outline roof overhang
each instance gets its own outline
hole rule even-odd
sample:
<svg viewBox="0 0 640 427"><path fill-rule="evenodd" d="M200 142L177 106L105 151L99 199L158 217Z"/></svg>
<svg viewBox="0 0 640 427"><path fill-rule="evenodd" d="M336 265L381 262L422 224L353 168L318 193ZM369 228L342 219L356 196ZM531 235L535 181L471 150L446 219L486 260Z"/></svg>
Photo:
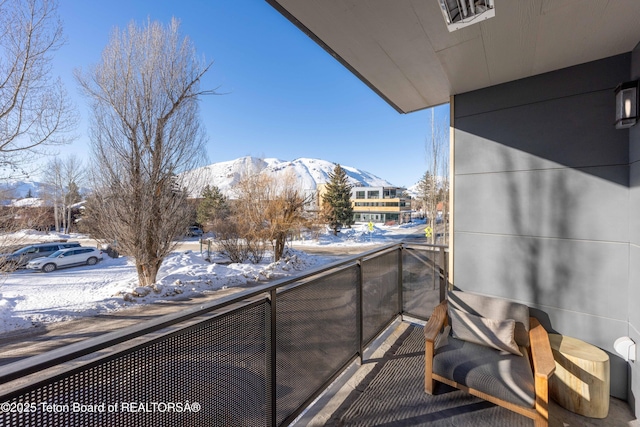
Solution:
<svg viewBox="0 0 640 427"><path fill-rule="evenodd" d="M266 0L275 8L312 38L399 112L406 113L449 102L450 96L571 66L631 51L640 40L640 0L495 0L495 17L451 32L447 29L438 0Z"/></svg>

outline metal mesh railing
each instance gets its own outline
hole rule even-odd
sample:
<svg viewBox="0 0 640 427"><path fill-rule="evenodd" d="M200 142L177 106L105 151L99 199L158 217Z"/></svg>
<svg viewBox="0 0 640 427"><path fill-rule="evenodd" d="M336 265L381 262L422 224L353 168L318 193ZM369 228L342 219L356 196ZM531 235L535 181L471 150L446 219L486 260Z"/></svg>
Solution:
<svg viewBox="0 0 640 427"><path fill-rule="evenodd" d="M296 278L288 279L212 303L88 340L0 368L0 426L87 426L102 425L135 426L262 426L286 425L358 356L362 357L364 347L378 335L401 313L427 318L442 294L446 276L444 249L425 246L403 246L398 244L379 249L323 267Z"/></svg>
<svg viewBox="0 0 640 427"><path fill-rule="evenodd" d="M333 272L278 295L276 305L276 331L277 425L292 414L339 371L350 360L358 353L358 343L356 319L358 314L357 299L359 274L357 266L353 265L337 272Z"/></svg>
<svg viewBox="0 0 640 427"><path fill-rule="evenodd" d="M400 268L399 264L400 248L372 258L366 259L362 262L363 288L362 292L363 344L367 344L378 334L396 317L400 310L399 305L399 280Z"/></svg>
<svg viewBox="0 0 640 427"><path fill-rule="evenodd" d="M402 266L403 312L419 319L427 319L443 298L447 280L445 247L414 245L406 245L403 250Z"/></svg>
<svg viewBox="0 0 640 427"><path fill-rule="evenodd" d="M232 426L266 426L269 421L270 356L269 347L269 302L265 301L207 320L158 338L69 372L59 378L41 385L36 384L5 402L0 418L0 426L185 426L217 425Z"/></svg>

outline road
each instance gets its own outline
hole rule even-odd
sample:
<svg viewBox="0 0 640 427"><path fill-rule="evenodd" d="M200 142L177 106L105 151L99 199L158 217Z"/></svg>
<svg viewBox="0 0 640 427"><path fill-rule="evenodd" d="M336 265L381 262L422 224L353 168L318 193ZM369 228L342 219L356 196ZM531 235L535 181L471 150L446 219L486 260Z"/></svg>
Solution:
<svg viewBox="0 0 640 427"><path fill-rule="evenodd" d="M356 255L374 248L397 242L424 243L428 243L425 234L425 224L418 223L414 226L399 228L391 228L385 229L384 239L378 239L379 241L373 244L353 245L324 245L295 242L289 244L294 248L310 254L327 255ZM197 251L206 250L206 244L201 245L197 237L189 237L179 241L176 248L179 252L188 250ZM73 239L79 241L86 246L97 246L97 241L90 239ZM442 235L444 232L444 225L440 224L436 226L436 232ZM212 250L216 249L214 244ZM439 240L438 244L442 244Z"/></svg>
<svg viewBox="0 0 640 427"><path fill-rule="evenodd" d="M384 228L384 237L373 244L366 244L358 245L354 244L336 245L325 245L294 242L289 244L296 249L303 251L310 254L327 255L355 255L377 247L397 242L427 243L425 236L425 223L417 223L413 226L398 228ZM176 250L181 251L191 250L196 251L206 250L206 244L200 244L198 237L186 237L177 242ZM80 242L84 246L88 246L99 247L99 242L93 239L86 238L74 238L69 240ZM440 224L436 226L436 233L442 235L444 231L444 225ZM441 239L439 239L438 244L442 244ZM212 250L216 249L214 244Z"/></svg>
<svg viewBox="0 0 640 427"><path fill-rule="evenodd" d="M3 344L0 350L0 366L30 356L87 338L132 325L145 320L184 309L195 304L200 304L245 290L239 287L224 289L201 297L184 300L157 303L132 308L113 313L53 324L49 324L39 327L15 332L2 337ZM379 243L363 245L349 245L351 246L294 244L293 247L307 253L337 257L358 254L380 246L402 241L406 242L427 243L424 234L424 224L418 224L412 227L391 229ZM188 238L179 242L177 248L182 251L187 250L200 251L200 244L197 238ZM97 246L97 242L92 239L72 239L86 246Z"/></svg>
<svg viewBox="0 0 640 427"><path fill-rule="evenodd" d="M393 229L387 229L383 239L377 238L373 244L366 242L361 245L351 244L353 245L329 245L307 244L301 244L294 242L290 245L294 248L310 254L327 255L356 255L368 251L377 247L395 243L405 242L409 243L427 243L424 232L425 224L416 224L415 226Z"/></svg>

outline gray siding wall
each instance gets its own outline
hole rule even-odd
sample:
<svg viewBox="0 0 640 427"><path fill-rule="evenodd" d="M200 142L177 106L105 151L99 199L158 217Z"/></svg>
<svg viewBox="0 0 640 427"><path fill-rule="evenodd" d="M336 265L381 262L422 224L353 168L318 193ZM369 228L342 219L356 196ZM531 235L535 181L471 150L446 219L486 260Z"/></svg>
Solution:
<svg viewBox="0 0 640 427"><path fill-rule="evenodd" d="M639 309L632 309L631 297L639 302L640 289L630 290L630 277L640 278L640 227L633 213L640 204L640 192L630 198L630 175L640 186L640 162L630 169L629 130L616 130L613 125L615 109L614 89L618 83L629 80L632 54L626 54L456 96L454 100L455 152L454 285L464 290L514 299L531 305L547 329L588 341L609 352L611 359L611 393L626 400L629 390L639 396L637 384L629 388L629 366L612 350L615 339L630 332L629 312L634 311L631 325L640 325ZM636 229L635 244L630 244L629 229Z"/></svg>
<svg viewBox="0 0 640 427"><path fill-rule="evenodd" d="M630 140L629 144L630 160L630 247L630 270L628 307L629 315L629 335L640 347L640 124L630 129ZM637 415L640 410L640 360L630 364L629 401ZM632 53L632 79L640 79L640 43Z"/></svg>

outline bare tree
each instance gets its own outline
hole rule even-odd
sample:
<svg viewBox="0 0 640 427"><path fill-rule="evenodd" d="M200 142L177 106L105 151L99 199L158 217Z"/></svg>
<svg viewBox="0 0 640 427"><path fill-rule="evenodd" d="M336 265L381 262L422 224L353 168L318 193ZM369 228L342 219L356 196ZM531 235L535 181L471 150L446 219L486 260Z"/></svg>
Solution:
<svg viewBox="0 0 640 427"><path fill-rule="evenodd" d="M119 252L134 257L140 284L145 287L154 284L162 262L175 246L175 238L185 233L191 218L188 211L183 171L194 169L204 157L205 136L200 124L198 101L201 95L214 94L214 90L200 90L200 81L212 64L197 57L195 49L190 39L180 34L178 21L174 19L167 25L148 21L142 28L132 23L124 30L115 30L102 54L101 62L86 73L75 72L80 85L92 103L91 142L95 161L92 170L94 194L92 213L97 235L117 242Z"/></svg>
<svg viewBox="0 0 640 427"><path fill-rule="evenodd" d="M283 255L287 239L293 231L309 223L304 207L310 200L312 196L305 196L293 174L286 174L277 178L258 171L247 171L234 189L236 197L231 204L231 214L222 222L217 222L214 229L218 237L218 246L235 262L241 262L248 259L257 263L263 258L269 242L273 246L274 261L279 260Z"/></svg>
<svg viewBox="0 0 640 427"><path fill-rule="evenodd" d="M446 230L449 192L442 189L448 188L449 154L448 148L449 144L448 126L445 120L436 120L433 107L431 110L431 136L426 141L425 146L428 168L419 185L424 208L427 215L429 227L433 230L430 240L431 243L436 243L436 226L440 219L444 225L444 238L446 243L447 235L447 230ZM438 218L438 210L437 208L439 203L443 203L443 213L442 217Z"/></svg>
<svg viewBox="0 0 640 427"><path fill-rule="evenodd" d="M44 200L54 208L54 215L55 231L59 233L61 224L60 217L60 212L62 201L62 197L64 190L62 180L62 163L60 159L56 157L48 162L45 168L45 182L43 188L46 193L42 195Z"/></svg>
<svg viewBox="0 0 640 427"><path fill-rule="evenodd" d="M278 179L274 177L262 177L267 180L266 187L270 188L269 193L269 198L264 213L266 220L266 227L267 238L272 242L274 253L274 261L279 260L283 255L287 239L293 231L309 223L305 210L305 205L310 202L312 195L305 196L304 192L300 187L293 173L289 173Z"/></svg>
<svg viewBox="0 0 640 427"><path fill-rule="evenodd" d="M46 197L49 203L54 208L55 230L60 231L69 232L71 226L72 216L72 206L80 201L79 186L83 184L85 174L82 163L76 156L71 155L63 159L56 157L49 161L45 169L45 187L47 191Z"/></svg>
<svg viewBox="0 0 640 427"><path fill-rule="evenodd" d="M50 224L50 209L42 204L40 199L33 198L17 199L14 189L0 189L0 200L4 201L0 207L0 254L4 254L8 254L27 245L29 242L28 234L20 232L26 229L39 228ZM8 262L4 256L0 255L0 288L4 279L4 274L13 271L17 268L17 264L12 262Z"/></svg>
<svg viewBox="0 0 640 427"><path fill-rule="evenodd" d="M230 220L236 223L242 239L247 248L247 257L256 264L262 260L268 247L267 219L265 213L274 190L270 184L269 177L258 170L247 169L234 188L237 197L233 204L233 216Z"/></svg>
<svg viewBox="0 0 640 427"><path fill-rule="evenodd" d="M60 79L53 80L50 75L50 66L52 55L63 43L62 26L57 16L57 3L53 0L0 0L0 174L7 178L26 174L21 168L30 160L29 154L44 146L67 142L70 132L76 124L76 117Z"/></svg>
<svg viewBox="0 0 640 427"><path fill-rule="evenodd" d="M217 236L215 241L219 251L227 255L232 263L242 263L249 259L249 247L244 237L246 234L244 228L245 222L238 222L234 220L233 214L226 220L217 219L211 224Z"/></svg>

